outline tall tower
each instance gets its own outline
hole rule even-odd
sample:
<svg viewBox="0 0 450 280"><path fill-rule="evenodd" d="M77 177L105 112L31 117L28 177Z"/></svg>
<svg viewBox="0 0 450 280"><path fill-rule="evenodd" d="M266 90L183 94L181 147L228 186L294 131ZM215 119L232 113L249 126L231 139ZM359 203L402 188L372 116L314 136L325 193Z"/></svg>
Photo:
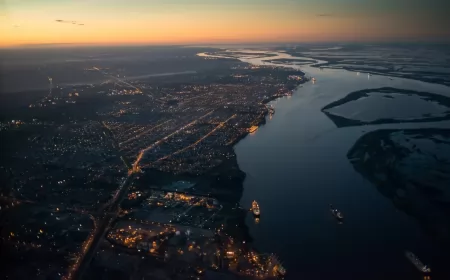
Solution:
<svg viewBox="0 0 450 280"><path fill-rule="evenodd" d="M188 228L185 233L185 234L187 238L188 239L189 239L191 232L192 231Z"/></svg>
<svg viewBox="0 0 450 280"><path fill-rule="evenodd" d="M52 78L50 77L48 77L49 83L49 96L51 96L52 92L53 85L52 82Z"/></svg>

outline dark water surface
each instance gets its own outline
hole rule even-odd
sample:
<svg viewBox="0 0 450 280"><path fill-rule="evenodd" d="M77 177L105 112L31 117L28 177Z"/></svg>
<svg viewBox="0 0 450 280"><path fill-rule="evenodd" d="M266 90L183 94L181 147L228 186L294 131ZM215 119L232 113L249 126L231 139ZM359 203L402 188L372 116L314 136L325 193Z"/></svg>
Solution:
<svg viewBox="0 0 450 280"><path fill-rule="evenodd" d="M405 250L410 250L419 256L422 261L436 268L432 279L444 279L445 270L443 248L430 233L423 229L418 217L409 215L381 193L375 185L355 170L347 155L357 140L368 132L383 128L397 129L410 128L450 128L450 122L397 123L338 128L321 110L324 106L345 96L351 92L371 88L389 87L428 92L449 96L450 90L446 86L405 79L363 74L341 70L326 69L322 70L308 66L289 66L301 69L316 79L315 83L309 82L298 88L293 97L274 100L275 115L255 133L238 143L235 148L240 168L247 173L241 205L249 208L252 200L257 200L261 208L261 219L257 225L249 214L247 222L256 247L262 251L273 252L280 256L288 272L288 279L423 279L422 275L404 256ZM345 217L344 223L340 224L330 215L329 207L330 202L342 211ZM408 104L399 104L398 99L392 98L399 110L408 111ZM263 58L242 58L243 61L259 64ZM264 59L292 58L284 53L279 56ZM348 106L349 110L365 110L360 106ZM371 106L379 106L382 112L382 104L375 102ZM388 112L394 112L391 105Z"/></svg>

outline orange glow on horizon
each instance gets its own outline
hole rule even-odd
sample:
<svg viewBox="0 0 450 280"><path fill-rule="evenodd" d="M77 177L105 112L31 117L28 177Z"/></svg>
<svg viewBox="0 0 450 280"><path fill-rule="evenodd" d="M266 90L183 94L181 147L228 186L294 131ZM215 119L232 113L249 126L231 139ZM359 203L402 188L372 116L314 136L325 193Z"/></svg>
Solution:
<svg viewBox="0 0 450 280"><path fill-rule="evenodd" d="M191 4L178 0L165 1L153 0L133 0L125 1L111 0L75 1L63 0L59 1L45 0L5 0L6 5L0 8L0 46L4 47L17 45L62 43L83 44L172 44L276 42L327 41L359 41L437 36L441 36L443 32L405 15L390 13L372 13L371 11L349 12L335 4L326 6L310 1L300 2L281 0L268 4L269 1L256 2L251 0L242 0L243 5L231 0L228 5L226 1L195 1ZM329 14L318 15L317 12L329 6L342 10L340 17Z"/></svg>

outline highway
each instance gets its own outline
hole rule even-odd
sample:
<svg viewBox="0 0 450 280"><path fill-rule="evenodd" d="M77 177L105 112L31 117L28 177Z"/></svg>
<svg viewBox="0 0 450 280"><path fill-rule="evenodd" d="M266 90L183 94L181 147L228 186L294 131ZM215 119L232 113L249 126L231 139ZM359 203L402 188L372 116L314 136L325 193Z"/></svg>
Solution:
<svg viewBox="0 0 450 280"><path fill-rule="evenodd" d="M119 143L119 147L120 146L136 139L143 135L144 135L165 124L169 122L174 121L170 119L170 120L165 121L155 126L151 127L151 128L139 133L140 134L135 135L124 141Z"/></svg>
<svg viewBox="0 0 450 280"><path fill-rule="evenodd" d="M82 279L83 274L89 267L90 263L96 252L102 239L110 228L114 220L119 214L119 208L120 204L127 193L130 185L132 184L134 178L134 174L131 174L120 187L115 197L114 201L107 210L103 217L99 223L99 226L93 236L89 247L85 251L84 256L80 256L81 260L78 266L73 268L69 273L66 279Z"/></svg>
<svg viewBox="0 0 450 280"><path fill-rule="evenodd" d="M214 112L214 110L211 110L211 111L187 124L159 140L155 142L146 148L142 150L141 151L133 164L133 167L132 172L135 173L139 171L140 169L139 164L142 158L148 150L149 150L162 143L171 137L190 127L194 125L199 121Z"/></svg>
<svg viewBox="0 0 450 280"><path fill-rule="evenodd" d="M235 114L231 116L231 117L220 123L212 130L202 137L192 144L188 146L173 153L158 159L157 161L155 162L164 160L181 153L189 149L193 148L197 145L215 132L219 129L223 127L226 123L237 116L237 114ZM151 163L147 165L145 166L147 167L151 165Z"/></svg>
<svg viewBox="0 0 450 280"><path fill-rule="evenodd" d="M115 77L109 74L103 73L105 72L101 71L102 70L96 67L93 67L93 69L98 71L104 75L110 78L114 79L120 83L122 83L128 86L133 88L142 93L142 90L139 88L121 79L117 77Z"/></svg>
<svg viewBox="0 0 450 280"><path fill-rule="evenodd" d="M119 187L117 191L104 210L103 216L97 221L95 232L92 233L84 243L81 252L77 259L71 267L69 267L67 275L62 278L66 280L81 279L83 275L88 268L92 259L96 252L102 239L112 224L115 218L118 216L120 208L120 204L128 192L128 190L133 181L135 175L131 172L124 182ZM131 165L122 155L121 158L127 167L130 169ZM102 122L108 134L114 139L111 132L106 124Z"/></svg>

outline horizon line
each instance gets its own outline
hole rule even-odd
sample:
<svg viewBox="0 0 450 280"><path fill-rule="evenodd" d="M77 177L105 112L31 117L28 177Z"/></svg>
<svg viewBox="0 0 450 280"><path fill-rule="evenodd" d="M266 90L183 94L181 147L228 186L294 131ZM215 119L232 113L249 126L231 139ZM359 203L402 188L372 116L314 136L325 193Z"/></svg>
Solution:
<svg viewBox="0 0 450 280"><path fill-rule="evenodd" d="M442 39L431 40L415 39L402 39L392 40L388 39L380 40L354 40L332 41L288 41L284 42L270 41L264 41L256 42L252 41L248 42L209 42L187 43L154 43L147 42L145 43L69 43L43 43L23 44L0 46L0 49L16 49L39 48L70 47L141 47L162 46L185 47L198 47L207 46L230 45L290 45L294 44L298 45L305 44L305 45L312 44L402 44L406 43L423 44L450 44L450 40L448 40Z"/></svg>

